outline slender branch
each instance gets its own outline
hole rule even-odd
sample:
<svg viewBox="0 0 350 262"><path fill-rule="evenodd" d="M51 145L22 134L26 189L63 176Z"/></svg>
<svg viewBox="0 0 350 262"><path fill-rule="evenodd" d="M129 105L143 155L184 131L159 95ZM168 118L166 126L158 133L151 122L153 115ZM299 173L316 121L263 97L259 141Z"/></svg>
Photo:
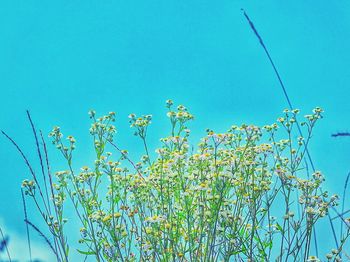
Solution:
<svg viewBox="0 0 350 262"><path fill-rule="evenodd" d="M37 133L33 122L29 111L28 110L26 111L28 119L30 123L35 140L37 151L41 168L41 170L43 178L46 197L48 208L47 208L49 215L51 215L51 211L49 198L47 185L46 176L45 174L43 160L39 144Z"/></svg>
<svg viewBox="0 0 350 262"><path fill-rule="evenodd" d="M59 260L57 261L60 261L59 257L51 242L45 234L36 226L31 222L29 220L25 219L24 221L29 225L37 232L38 232L41 237L43 237L46 242L50 248L54 253L55 254L57 259Z"/></svg>
<svg viewBox="0 0 350 262"><path fill-rule="evenodd" d="M338 136L342 137L349 136L350 138L350 133L348 132L337 132L339 133L335 133L330 136L334 137L338 137Z"/></svg>

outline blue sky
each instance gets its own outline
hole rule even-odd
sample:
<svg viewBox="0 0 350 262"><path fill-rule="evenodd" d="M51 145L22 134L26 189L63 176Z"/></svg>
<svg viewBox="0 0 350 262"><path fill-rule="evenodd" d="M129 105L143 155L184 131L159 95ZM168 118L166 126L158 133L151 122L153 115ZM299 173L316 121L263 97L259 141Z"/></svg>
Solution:
<svg viewBox="0 0 350 262"><path fill-rule="evenodd" d="M331 138L331 133L350 130L350 88L350 51L350 2L346 0L330 1L285 1L218 1L196 0L156 1L30 1L2 0L0 4L0 129L5 130L21 145L31 160L35 160L34 143L25 113L29 109L37 126L47 135L53 125L61 126L64 134L74 134L78 141L77 148L76 167L86 164L93 159L88 131L89 125L87 111L91 108L102 114L111 111L117 111L118 143L138 156L141 147L129 128L127 115L133 112L139 114L154 114L150 140L151 145L156 146L159 137L166 135L168 126L165 115L164 101L169 98L186 105L197 117L192 126L193 138L199 138L207 127L224 132L231 124L249 123L264 124L273 122L287 105L275 76L257 40L239 9L244 8L251 17L269 49L278 67L294 105L306 114L317 105L325 109L324 118L317 127L310 148L316 167L324 172L327 180L327 189L333 192L341 190L347 173L350 169L350 138ZM23 218L20 197L20 182L29 175L24 165L12 146L0 136L0 194L2 201L0 208L0 221L7 230L19 236L24 234ZM51 146L50 153L54 171L63 168L56 151Z"/></svg>

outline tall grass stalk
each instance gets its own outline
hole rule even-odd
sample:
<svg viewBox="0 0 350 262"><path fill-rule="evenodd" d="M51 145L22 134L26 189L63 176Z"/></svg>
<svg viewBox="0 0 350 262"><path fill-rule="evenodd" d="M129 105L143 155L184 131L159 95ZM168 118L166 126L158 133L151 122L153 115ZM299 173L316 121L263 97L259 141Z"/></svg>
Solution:
<svg viewBox="0 0 350 262"><path fill-rule="evenodd" d="M257 38L258 38L259 42L268 58L269 61L277 77L282 90L288 104L290 110L293 110L294 108L291 101L281 77L277 68L262 38L255 27L253 23L243 8L242 10L244 15ZM336 246L339 248L339 246L338 239L336 234L334 225L331 217L328 213L328 217L332 231L332 232ZM333 206L332 209L338 216L341 220L341 230L340 234L342 235L342 230L344 223L347 227L348 225L346 220ZM314 172L315 172L315 167L310 153L307 147L305 148L308 159ZM316 250L317 256L318 254L317 241L316 233L314 229L314 238ZM296 122L298 131L300 136L303 136L301 128L297 120ZM346 133L342 133L339 135L349 135Z"/></svg>

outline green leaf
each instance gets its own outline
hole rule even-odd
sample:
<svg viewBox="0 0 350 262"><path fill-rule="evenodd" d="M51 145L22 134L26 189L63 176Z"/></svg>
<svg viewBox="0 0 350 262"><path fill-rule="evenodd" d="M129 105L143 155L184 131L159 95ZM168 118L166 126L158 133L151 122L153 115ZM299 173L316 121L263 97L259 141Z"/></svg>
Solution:
<svg viewBox="0 0 350 262"><path fill-rule="evenodd" d="M283 227L282 229L281 225L278 224L280 223L276 223L276 226L279 231L283 233Z"/></svg>
<svg viewBox="0 0 350 262"><path fill-rule="evenodd" d="M89 255L96 255L96 252L94 251L82 251L78 249L77 250L80 254Z"/></svg>

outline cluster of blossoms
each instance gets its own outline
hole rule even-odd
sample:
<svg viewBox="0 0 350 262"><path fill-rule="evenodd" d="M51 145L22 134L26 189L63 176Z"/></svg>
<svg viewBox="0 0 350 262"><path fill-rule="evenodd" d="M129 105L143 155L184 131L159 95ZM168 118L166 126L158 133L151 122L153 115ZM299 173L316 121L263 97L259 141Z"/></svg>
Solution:
<svg viewBox="0 0 350 262"><path fill-rule="evenodd" d="M136 128L135 135L135 136L139 136L143 138L146 138L147 127L151 124L152 116L153 115L145 115L137 118L135 114L131 114L130 113L129 118L130 127L135 128Z"/></svg>
<svg viewBox="0 0 350 262"><path fill-rule="evenodd" d="M75 147L75 139L71 136L67 137L69 145L65 144L59 128L55 127L50 134L54 143L67 161L69 170L56 173L57 182L54 186L53 196L58 213L57 219L51 216L48 222L55 221L57 230L52 232L59 236L65 222L61 219L66 199L70 199L81 225L79 243L85 247L85 251L78 249L81 254L94 256L97 261L270 261L274 259L301 261L318 261L311 248L312 233L318 220L327 215L330 207L337 206L337 195L330 196L320 188L324 179L319 171L311 175L304 171L302 164L313 129L322 112L321 108L316 108L311 115L307 115L301 125L306 128L307 136L294 138L293 129L298 124L297 117L299 110L285 110L283 117L278 118L276 123L262 127L251 125L232 126L227 132L219 133L209 130L195 147L190 142L190 131L187 126L194 117L183 105L173 108L172 100L167 100L166 105L171 125L171 131L168 137L160 139L161 147L150 153L147 146L147 132L152 120L152 115L138 117L134 114L129 115L131 126L144 143L145 153L137 163L133 161L126 150L119 149L113 140L116 129L112 124L115 120L114 112L97 119L94 111L89 112L92 123L90 133L94 138L96 159L91 167L83 166L77 174L72 166L72 153ZM343 245L326 255L326 259L339 259ZM23 181L23 187L34 196L35 182ZM278 139L277 130L282 127L287 134L288 139ZM117 156L108 151L107 147L117 151Z"/></svg>
<svg viewBox="0 0 350 262"><path fill-rule="evenodd" d="M24 191L26 195L29 195L34 196L35 194L36 185L35 187L35 181L31 180L30 181L26 179L22 183L22 188L23 188L26 190Z"/></svg>

